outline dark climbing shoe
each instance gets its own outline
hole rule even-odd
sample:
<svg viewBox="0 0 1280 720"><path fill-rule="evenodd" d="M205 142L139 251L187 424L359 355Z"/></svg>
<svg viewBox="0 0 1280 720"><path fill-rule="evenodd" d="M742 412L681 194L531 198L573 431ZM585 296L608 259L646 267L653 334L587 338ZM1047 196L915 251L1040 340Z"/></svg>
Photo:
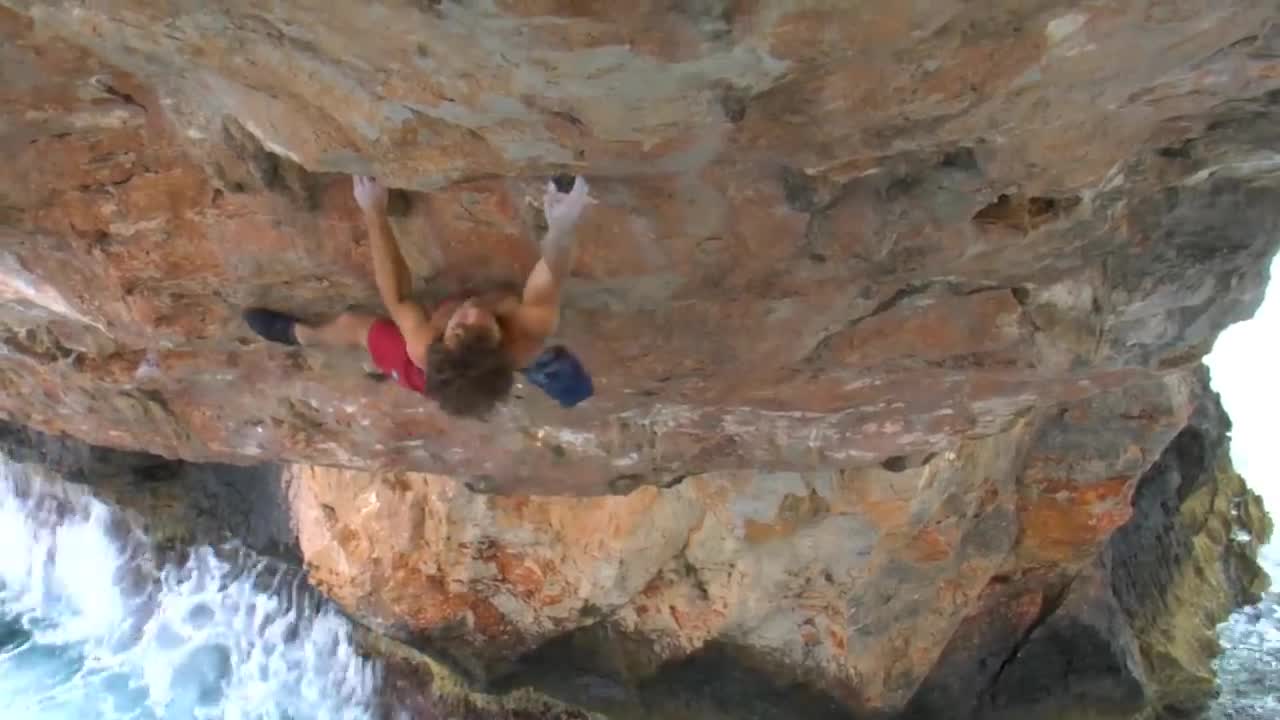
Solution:
<svg viewBox="0 0 1280 720"><path fill-rule="evenodd" d="M243 319L255 333L269 341L287 345L299 345L295 331L297 319L291 316L264 308L251 308L243 312Z"/></svg>

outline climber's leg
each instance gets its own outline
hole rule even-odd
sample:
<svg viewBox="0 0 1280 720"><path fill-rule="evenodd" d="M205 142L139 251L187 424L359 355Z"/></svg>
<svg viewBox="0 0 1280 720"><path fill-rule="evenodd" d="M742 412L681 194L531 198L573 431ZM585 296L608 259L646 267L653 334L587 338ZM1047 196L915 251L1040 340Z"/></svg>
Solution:
<svg viewBox="0 0 1280 720"><path fill-rule="evenodd" d="M244 320L258 335L270 341L288 345L319 346L365 346L369 330L377 316L354 312L344 312L328 322L316 325L308 325L286 314L262 308L251 308L243 313Z"/></svg>
<svg viewBox="0 0 1280 720"><path fill-rule="evenodd" d="M341 313L331 321L318 325L306 325L298 322L295 332L298 340L303 346L336 346L365 347L371 326L378 318L377 316L350 311Z"/></svg>

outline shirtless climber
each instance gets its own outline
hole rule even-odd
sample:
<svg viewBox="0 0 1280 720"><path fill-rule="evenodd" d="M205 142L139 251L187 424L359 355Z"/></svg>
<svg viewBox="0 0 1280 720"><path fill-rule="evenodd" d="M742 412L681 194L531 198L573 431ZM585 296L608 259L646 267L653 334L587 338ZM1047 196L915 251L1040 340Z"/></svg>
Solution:
<svg viewBox="0 0 1280 720"><path fill-rule="evenodd" d="M346 312L324 324L308 324L283 313L256 307L244 312L246 322L258 335L273 342L307 347L365 346L377 368L404 386L434 399L444 411L455 416L483 418L511 393L516 369L567 408L592 395L592 383L584 368L560 345L543 351L543 345L558 325L562 286L569 273L574 244L573 231L585 207L593 202L584 178L573 179L571 189L549 182L544 198L544 211L548 226L541 257L527 279L521 295L477 296L447 301L427 310L410 298L411 279L387 216L388 190L370 176L354 178L354 196L364 216L370 239L376 284L389 318Z"/></svg>

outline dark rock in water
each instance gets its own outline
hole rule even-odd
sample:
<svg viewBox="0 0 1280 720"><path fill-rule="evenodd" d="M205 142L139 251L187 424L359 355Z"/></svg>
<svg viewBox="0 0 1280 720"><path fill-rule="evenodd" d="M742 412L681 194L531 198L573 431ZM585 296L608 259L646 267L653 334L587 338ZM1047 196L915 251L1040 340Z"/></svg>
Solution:
<svg viewBox="0 0 1280 720"><path fill-rule="evenodd" d="M135 452L91 445L75 438L49 434L21 424L0 420L0 451L17 463L36 463L73 482L90 483L96 479L136 473L140 482L152 476L169 480L184 463L163 458L143 452Z"/></svg>
<svg viewBox="0 0 1280 720"><path fill-rule="evenodd" d="M212 463L203 464L163 458L145 453L92 446L70 437L52 435L0 420L0 451L16 462L40 464L67 480L93 486L98 497L136 512L145 522L148 535L158 543L175 545L218 544L234 539L257 551L301 564L301 556L291 524L288 501L278 465L241 466Z"/></svg>
<svg viewBox="0 0 1280 720"><path fill-rule="evenodd" d="M31 637L30 633L23 628L16 622L12 622L4 618L0 618L0 653L8 653L22 646L28 642Z"/></svg>

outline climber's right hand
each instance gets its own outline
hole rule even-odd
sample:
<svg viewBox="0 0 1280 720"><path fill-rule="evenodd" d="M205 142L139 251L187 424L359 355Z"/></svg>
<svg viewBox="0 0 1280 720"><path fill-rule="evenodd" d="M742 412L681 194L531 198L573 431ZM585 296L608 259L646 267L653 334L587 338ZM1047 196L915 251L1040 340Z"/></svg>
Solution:
<svg viewBox="0 0 1280 720"><path fill-rule="evenodd" d="M560 192L554 181L548 181L544 199L544 212L550 235L555 236L566 236L572 231L586 207L597 202L589 194L589 190L585 177L574 177L574 183L568 192Z"/></svg>
<svg viewBox="0 0 1280 720"><path fill-rule="evenodd" d="M385 213L388 201L388 190L374 176L354 176L353 183L353 194L357 204L366 213Z"/></svg>

